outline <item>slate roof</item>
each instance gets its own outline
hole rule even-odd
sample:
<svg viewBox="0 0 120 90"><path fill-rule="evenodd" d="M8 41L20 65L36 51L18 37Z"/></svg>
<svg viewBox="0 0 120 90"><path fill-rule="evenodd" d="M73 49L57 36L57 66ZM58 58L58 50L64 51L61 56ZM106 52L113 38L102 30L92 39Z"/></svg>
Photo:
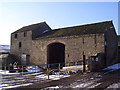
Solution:
<svg viewBox="0 0 120 90"><path fill-rule="evenodd" d="M106 30L107 32L107 28L113 26L112 21L107 21L103 22L95 23L83 25L78 26L68 27L56 29L53 30L45 33L39 36L38 38L49 38L56 37L71 36L81 35L88 34L100 34L105 33Z"/></svg>
<svg viewBox="0 0 120 90"><path fill-rule="evenodd" d="M27 26L23 27L20 29L12 33L16 33L26 31L30 31L30 29L33 33L34 39L43 38L49 38L56 37L71 36L81 35L88 34L99 34L106 33L104 32L108 30L106 29L112 26L113 26L112 21L103 21L105 22L101 22L89 24L77 26L68 27L62 28L51 30L51 28L45 23L47 22L43 22L35 24L34 24ZM50 30L44 33L41 33L45 30L43 29L48 30Z"/></svg>
<svg viewBox="0 0 120 90"><path fill-rule="evenodd" d="M45 22L41 22L39 23L26 26L23 27L12 33L16 33L26 31L32 31L37 29L41 29L39 28L45 24L47 23Z"/></svg>

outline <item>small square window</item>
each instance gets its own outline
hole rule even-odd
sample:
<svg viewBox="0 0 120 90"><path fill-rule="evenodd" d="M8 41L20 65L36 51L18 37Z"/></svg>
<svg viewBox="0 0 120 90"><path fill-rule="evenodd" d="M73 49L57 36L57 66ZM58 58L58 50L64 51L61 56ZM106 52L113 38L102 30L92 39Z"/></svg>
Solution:
<svg viewBox="0 0 120 90"><path fill-rule="evenodd" d="M17 32L14 37L17 38L18 37Z"/></svg>
<svg viewBox="0 0 120 90"><path fill-rule="evenodd" d="M28 36L27 35L27 32L24 32L24 37Z"/></svg>

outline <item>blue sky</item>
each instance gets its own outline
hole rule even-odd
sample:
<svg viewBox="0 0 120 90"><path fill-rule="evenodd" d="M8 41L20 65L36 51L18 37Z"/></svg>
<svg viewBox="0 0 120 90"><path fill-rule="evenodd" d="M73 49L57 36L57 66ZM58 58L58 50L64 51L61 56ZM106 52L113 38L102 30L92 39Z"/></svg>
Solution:
<svg viewBox="0 0 120 90"><path fill-rule="evenodd" d="M118 3L116 2L6 2L2 3L1 1L0 6L0 33L0 44L10 44L10 33L11 33L20 28L24 26L41 22L46 21L48 24L52 29L66 27L80 25L92 23L106 21L113 20L113 25L114 23L117 33L118 31Z"/></svg>

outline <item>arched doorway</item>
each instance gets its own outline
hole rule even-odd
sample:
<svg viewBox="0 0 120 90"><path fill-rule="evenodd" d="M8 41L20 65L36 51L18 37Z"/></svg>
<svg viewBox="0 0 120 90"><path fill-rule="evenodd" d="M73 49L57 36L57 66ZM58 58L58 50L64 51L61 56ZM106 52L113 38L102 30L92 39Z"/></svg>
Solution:
<svg viewBox="0 0 120 90"><path fill-rule="evenodd" d="M49 44L47 48L47 63L50 64L60 63L65 63L65 45L61 43L56 42L56 43ZM63 64L63 65L64 65L65 64ZM58 66L58 65L57 64L57 66Z"/></svg>

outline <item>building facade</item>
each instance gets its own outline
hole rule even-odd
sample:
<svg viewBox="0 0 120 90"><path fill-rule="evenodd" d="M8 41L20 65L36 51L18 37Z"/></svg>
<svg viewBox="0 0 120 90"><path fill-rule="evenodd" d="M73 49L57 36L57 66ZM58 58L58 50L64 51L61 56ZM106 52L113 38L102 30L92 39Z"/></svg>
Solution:
<svg viewBox="0 0 120 90"><path fill-rule="evenodd" d="M105 63L102 65L108 66L116 62L117 58L117 43L117 37L114 26L112 23L112 21L104 21L106 22L102 22L84 25L78 26L69 27L52 30L45 22L40 23L27 26L24 27L16 31L11 34L11 54L13 54L17 56L21 59L21 63L24 64L45 64L60 63L75 62L83 60L83 55L85 55L87 60L88 60L90 56L98 56L102 54L103 54L102 59L103 60L98 60L103 63ZM104 57L104 61L103 59Z"/></svg>

